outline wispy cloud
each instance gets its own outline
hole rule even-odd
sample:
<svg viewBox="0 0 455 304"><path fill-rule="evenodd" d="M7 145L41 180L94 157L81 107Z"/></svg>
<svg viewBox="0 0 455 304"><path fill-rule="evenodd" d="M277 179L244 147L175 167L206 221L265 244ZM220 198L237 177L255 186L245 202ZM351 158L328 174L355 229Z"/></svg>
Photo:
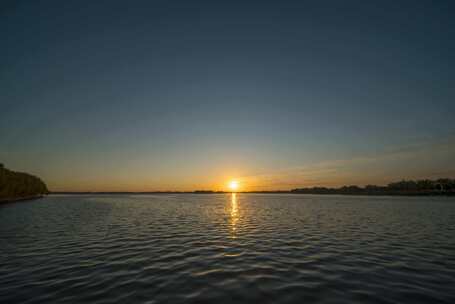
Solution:
<svg viewBox="0 0 455 304"><path fill-rule="evenodd" d="M352 158L326 161L313 164L290 168L286 168L277 172L269 172L244 177L240 179L252 189L289 189L297 187L320 186L337 186L349 184L365 185L370 183L383 184L405 178L427 178L450 177L455 176L455 164L452 159L455 154L455 141L452 137L437 141L429 141L396 147L378 154Z"/></svg>

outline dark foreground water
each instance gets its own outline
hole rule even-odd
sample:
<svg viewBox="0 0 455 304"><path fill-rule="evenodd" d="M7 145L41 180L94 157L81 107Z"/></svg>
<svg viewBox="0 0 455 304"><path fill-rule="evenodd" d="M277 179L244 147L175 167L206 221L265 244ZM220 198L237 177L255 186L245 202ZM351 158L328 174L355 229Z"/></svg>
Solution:
<svg viewBox="0 0 455 304"><path fill-rule="evenodd" d="M51 196L41 200L0 206L0 303L309 303L455 303L455 198L427 198L241 194L193 195L177 195Z"/></svg>

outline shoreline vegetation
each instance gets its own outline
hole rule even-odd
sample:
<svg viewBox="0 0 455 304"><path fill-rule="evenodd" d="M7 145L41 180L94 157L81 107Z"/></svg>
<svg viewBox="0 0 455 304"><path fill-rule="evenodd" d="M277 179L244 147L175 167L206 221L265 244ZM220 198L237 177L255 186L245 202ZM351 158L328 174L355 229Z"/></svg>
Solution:
<svg viewBox="0 0 455 304"><path fill-rule="evenodd" d="M455 196L455 179L445 178L434 180L404 180L397 182L390 183L386 186L368 185L362 187L354 185L344 186L337 188L320 187L300 188L289 190L255 191L236 191L236 193L289 194L316 194L339 195L365 195L388 196ZM153 191L133 192L123 191L83 192L65 191L51 192L51 194L140 194L217 194L230 193L233 191L194 190L196 191Z"/></svg>
<svg viewBox="0 0 455 304"><path fill-rule="evenodd" d="M407 195L412 196L445 195L455 195L455 179L445 178L441 178L436 180L425 179L419 180L403 180L390 183L385 186L369 185L362 187L355 185L344 186L337 188L318 187L306 188L299 188L289 191L292 193L323 194L337 194L360 195Z"/></svg>
<svg viewBox="0 0 455 304"><path fill-rule="evenodd" d="M49 191L45 183L39 178L33 175L26 173L12 171L5 168L0 162L0 203L6 203L36 199L40 198L49 193Z"/></svg>

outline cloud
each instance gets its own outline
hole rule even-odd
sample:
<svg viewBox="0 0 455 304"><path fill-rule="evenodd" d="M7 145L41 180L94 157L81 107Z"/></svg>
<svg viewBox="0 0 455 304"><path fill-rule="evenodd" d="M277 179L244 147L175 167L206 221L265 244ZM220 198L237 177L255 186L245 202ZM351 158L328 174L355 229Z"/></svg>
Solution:
<svg viewBox="0 0 455 304"><path fill-rule="evenodd" d="M291 189L297 187L326 186L338 186L352 184L362 185L369 184L387 184L388 182L405 179L451 177L455 176L455 164L452 159L455 154L455 140L448 138L433 142L429 141L398 147L385 151L380 154L370 155L348 159L331 160L303 166L284 169L280 171L241 177L241 181L247 185L253 190Z"/></svg>

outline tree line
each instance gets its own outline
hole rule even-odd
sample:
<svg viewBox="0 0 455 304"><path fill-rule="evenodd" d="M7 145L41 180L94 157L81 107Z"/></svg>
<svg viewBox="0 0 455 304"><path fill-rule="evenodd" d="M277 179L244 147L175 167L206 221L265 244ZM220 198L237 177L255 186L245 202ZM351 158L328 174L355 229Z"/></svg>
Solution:
<svg viewBox="0 0 455 304"><path fill-rule="evenodd" d="M0 201L3 200L15 199L24 197L28 197L41 195L49 193L49 191L46 185L42 180L35 176L25 173L20 172L16 172L6 169L0 162Z"/></svg>
<svg viewBox="0 0 455 304"><path fill-rule="evenodd" d="M337 188L318 187L304 188L299 188L291 190L291 192L299 193L318 194L355 194L378 195L385 195L389 194L394 195L433 195L437 194L448 195L455 195L455 179L445 178L435 180L424 179L422 180L404 180L390 183L386 186L368 185L364 187L360 187L356 185L344 186Z"/></svg>

